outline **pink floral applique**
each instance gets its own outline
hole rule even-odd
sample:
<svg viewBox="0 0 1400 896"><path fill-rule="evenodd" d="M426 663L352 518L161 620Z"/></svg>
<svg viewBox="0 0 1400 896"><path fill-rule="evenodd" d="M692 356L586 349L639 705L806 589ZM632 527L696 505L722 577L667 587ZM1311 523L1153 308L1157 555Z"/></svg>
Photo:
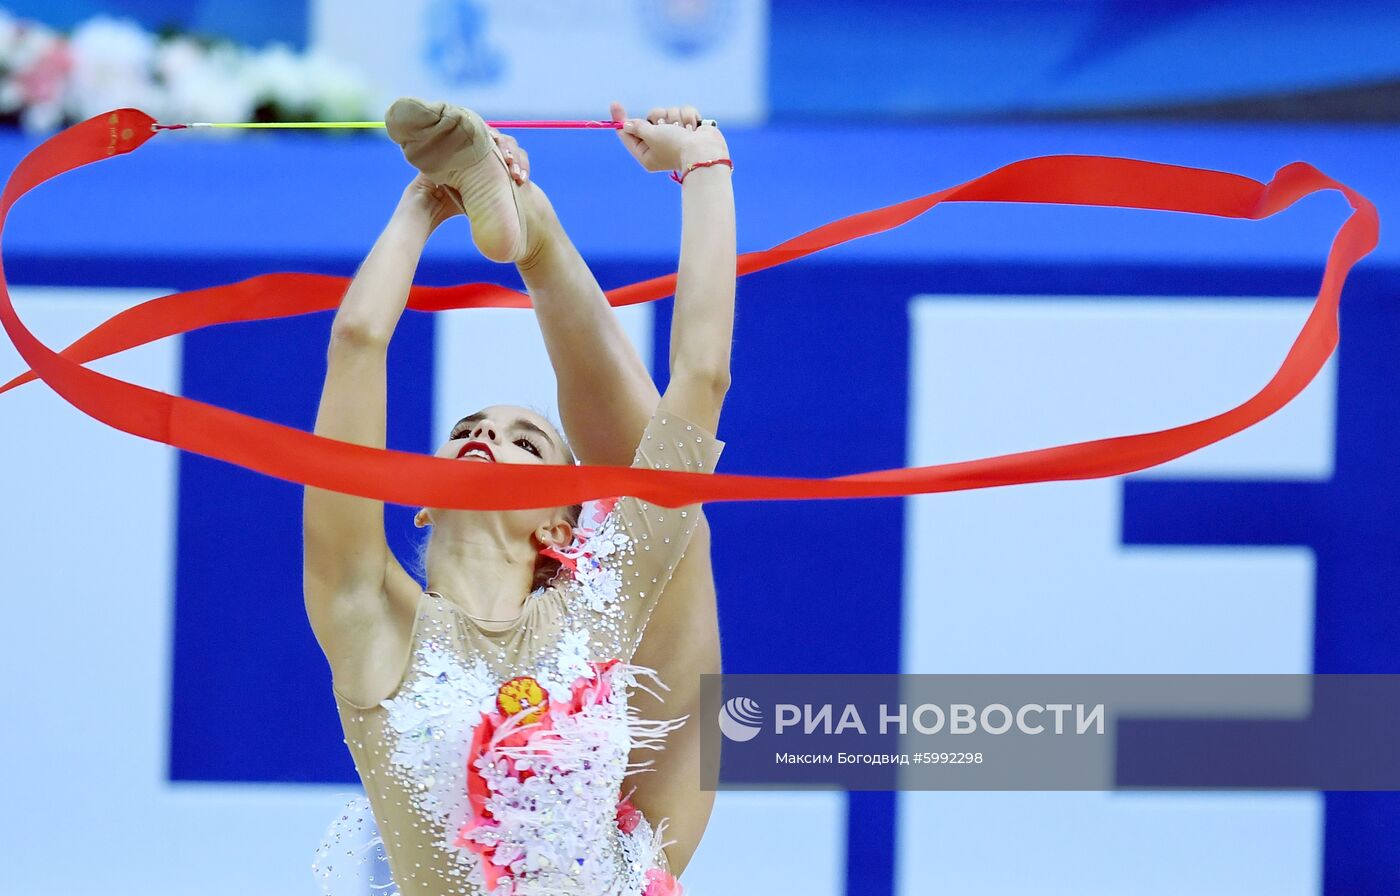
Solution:
<svg viewBox="0 0 1400 896"><path fill-rule="evenodd" d="M551 547L541 550L539 554L558 560L563 568L567 568L572 574L577 572L578 564L581 559L592 559L593 553L589 542L597 532L599 527L615 507L620 499L616 497L597 501L593 504L589 526L575 526L574 537L570 545L562 548Z"/></svg>
<svg viewBox="0 0 1400 896"><path fill-rule="evenodd" d="M483 762L489 762L499 772L523 782L540 773L540 758L531 758L523 767L508 755L498 754L496 748L527 746L562 720L611 699L612 687L608 674L620 661L612 659L602 663L589 662L591 675L577 677L571 688L571 698L566 702L550 700L532 679L516 678L504 684L495 711L481 713L481 720L474 730L466 758L466 787L471 816L458 830L455 845L472 850L482 858L482 871L487 888L494 890L502 878L514 878L511 865L525 856L519 847L481 841L492 839L472 835L500 828L488 805L493 792L481 769ZM549 748L541 746L540 755L547 758ZM633 829L640 820L640 814L633 810L637 818L631 822ZM509 715L503 709L522 707ZM544 706L537 702L543 696ZM619 827L622 811L619 805Z"/></svg>
<svg viewBox="0 0 1400 896"><path fill-rule="evenodd" d="M616 818L619 830L625 834L632 834L642 819L642 814L630 801L625 798L618 802Z"/></svg>
<svg viewBox="0 0 1400 896"><path fill-rule="evenodd" d="M683 889L677 879L672 875L658 868L652 868L645 873L646 887L642 896L683 896Z"/></svg>

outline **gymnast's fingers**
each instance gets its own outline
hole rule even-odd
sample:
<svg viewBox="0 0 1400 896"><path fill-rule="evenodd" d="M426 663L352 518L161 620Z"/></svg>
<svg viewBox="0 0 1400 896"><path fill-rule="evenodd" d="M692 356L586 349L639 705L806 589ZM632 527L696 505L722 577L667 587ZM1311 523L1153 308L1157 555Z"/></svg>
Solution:
<svg viewBox="0 0 1400 896"><path fill-rule="evenodd" d="M654 124L664 121L667 110L661 107L655 107L647 114L646 119L649 123Z"/></svg>
<svg viewBox="0 0 1400 896"><path fill-rule="evenodd" d="M519 146L518 141L514 137L493 132L493 138L496 145L500 150L505 160L512 179L518 183L523 182L526 169L523 162L524 152Z"/></svg>
<svg viewBox="0 0 1400 896"><path fill-rule="evenodd" d="M695 106L688 105L682 107L680 111L680 121L684 124L687 129L693 130L699 126L700 116Z"/></svg>
<svg viewBox="0 0 1400 896"><path fill-rule="evenodd" d="M645 166L644 158L647 148L644 141L638 133L641 121L637 119L627 119L623 105L617 102L612 102L610 111L613 122L622 122L623 126L617 130L619 138L631 156Z"/></svg>
<svg viewBox="0 0 1400 896"><path fill-rule="evenodd" d="M624 146L629 152L633 152L639 140L633 132L628 130L628 121L625 108L621 102L613 101L610 105L610 120L623 126L617 129L617 133Z"/></svg>

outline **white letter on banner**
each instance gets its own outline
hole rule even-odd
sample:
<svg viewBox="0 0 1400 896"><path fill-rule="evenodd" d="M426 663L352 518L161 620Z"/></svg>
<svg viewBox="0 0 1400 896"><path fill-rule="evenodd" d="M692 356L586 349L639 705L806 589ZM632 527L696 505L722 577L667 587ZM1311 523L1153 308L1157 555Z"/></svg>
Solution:
<svg viewBox="0 0 1400 896"><path fill-rule="evenodd" d="M887 704L880 704L880 733L885 734L889 733L888 727L890 722L898 721L898 734L903 735L907 733L907 706L899 703L899 711L897 716L889 713Z"/></svg>
<svg viewBox="0 0 1400 896"><path fill-rule="evenodd" d="M796 724L801 716L797 706L790 704L778 704L776 708L776 733L781 734L785 728Z"/></svg>
<svg viewBox="0 0 1400 896"><path fill-rule="evenodd" d="M835 731L838 734L842 733L848 728L853 728L859 733L863 735L867 733L864 725L857 708L852 704L847 704L837 725Z"/></svg>
<svg viewBox="0 0 1400 896"><path fill-rule="evenodd" d="M1011 712L1007 706L1000 704L991 704L983 708L981 715L981 727L990 734L1002 734L1008 731L1013 724ZM995 711L1001 713L1005 723L997 727L993 727L989 722L989 715Z"/></svg>
<svg viewBox="0 0 1400 896"><path fill-rule="evenodd" d="M1102 735L1104 731L1104 704L1096 704L1086 717L1083 704L1077 704L1077 727L1076 734L1084 734L1092 724L1096 729L1094 733Z"/></svg>
<svg viewBox="0 0 1400 896"><path fill-rule="evenodd" d="M945 716L942 708L935 704L921 704L914 712L913 719L916 730L923 734L933 734L939 732L945 724ZM936 718L936 722L930 727L923 723L923 715L928 712L932 712Z"/></svg>

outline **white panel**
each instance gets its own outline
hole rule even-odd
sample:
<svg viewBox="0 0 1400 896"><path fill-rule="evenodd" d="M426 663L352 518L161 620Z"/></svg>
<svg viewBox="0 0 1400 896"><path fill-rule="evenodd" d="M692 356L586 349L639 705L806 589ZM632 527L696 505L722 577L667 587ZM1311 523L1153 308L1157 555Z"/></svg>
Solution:
<svg viewBox="0 0 1400 896"><path fill-rule="evenodd" d="M842 896L845 892L847 795L834 792L721 792L717 796L714 814L696 855L680 879L687 892L703 896L727 894L801 894L805 896Z"/></svg>
<svg viewBox="0 0 1400 896"><path fill-rule="evenodd" d="M1310 672L1314 560L1306 548L1121 547L1121 481L1106 479L912 498L907 523L903 668L907 672ZM1211 415L1246 398L1271 375L1308 311L1307 303L1293 300L928 300L914 302L909 463L923 465L1169 426ZM1320 885L1321 801L1318 795L995 793L900 794L898 893L927 893L931 879L951 891L1065 893L1073 892L1317 894ZM1153 472L1154 476L1321 479L1331 473L1336 374L1331 364L1295 404L1255 429Z"/></svg>
<svg viewBox="0 0 1400 896"><path fill-rule="evenodd" d="M911 422L911 450L922 463L936 463L1171 427L1217 414L1249 398L1271 378L1301 327L1311 303L1294 299L1184 299L1169 301L1141 299L949 299L920 299L910 307L921 356L911 399L918 423ZM1184 475L1228 478L1329 477L1332 471L1336 364L1332 361L1294 402L1256 427L1140 476Z"/></svg>
<svg viewBox="0 0 1400 896"><path fill-rule="evenodd" d="M533 311L518 309L474 309L469 312L438 315L436 326L434 416L433 441L444 440L459 419L484 407L500 404L519 405L541 411L557 425L560 421L554 375ZM644 362L651 365L653 311L647 303L616 310L621 325Z"/></svg>
<svg viewBox="0 0 1400 896"><path fill-rule="evenodd" d="M190 894L300 894L313 891L309 860L325 826L342 803L333 788L280 786L171 786L167 780L176 452L104 427L68 406L40 383L0 396L5 441L0 469L0 534L6 619L0 630L0 673L6 682L6 723L0 729L0 765L10 770L0 822L0 842L10 844L5 880L15 892ZM51 345L58 347L151 292L16 289L17 307L24 322ZM178 392L180 341L168 340L95 365L102 370L153 388ZM6 338L0 340L0 377L6 379L24 367Z"/></svg>
<svg viewBox="0 0 1400 896"><path fill-rule="evenodd" d="M1317 896L1321 891L1322 801L1313 794L1177 794L1131 795L1105 793L991 792L983 793L903 793L898 798L898 839L896 895L927 896L942 893L1033 894L1037 896L1184 896Z"/></svg>
<svg viewBox="0 0 1400 896"><path fill-rule="evenodd" d="M311 44L366 76L384 104L399 96L450 97L496 118L606 118L610 99L624 102L634 114L644 115L650 107L678 102L679 98L728 123L760 122L765 114L768 31L768 0L406 0L393 4L357 4L352 12L333 0L311 2Z"/></svg>

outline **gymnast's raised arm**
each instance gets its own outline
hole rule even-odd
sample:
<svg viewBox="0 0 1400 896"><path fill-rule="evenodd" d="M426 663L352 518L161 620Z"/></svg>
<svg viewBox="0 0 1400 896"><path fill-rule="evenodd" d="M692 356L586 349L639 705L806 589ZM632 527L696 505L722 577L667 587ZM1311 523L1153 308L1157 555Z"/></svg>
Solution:
<svg viewBox="0 0 1400 896"><path fill-rule="evenodd" d="M736 236L734 203L731 179L732 165L708 164L728 157L727 141L716 127L628 120L621 133L629 151L649 171L675 169L685 172L683 185L682 236L669 356L670 381L658 407L716 432L722 403L730 383L730 353L733 327L736 269Z"/></svg>
<svg viewBox="0 0 1400 896"><path fill-rule="evenodd" d="M405 307L422 249L434 228L457 210L444 191L420 176L406 188L392 216L351 283L333 320L327 358L327 370L314 433L350 443L383 448L386 436L386 365L388 345ZM351 697L361 676L375 677L376 638L394 639L395 632L383 622L404 619L403 605L416 599L418 587L392 556L385 539L382 502L308 487L304 499L304 593L309 621L329 661L337 688Z"/></svg>

